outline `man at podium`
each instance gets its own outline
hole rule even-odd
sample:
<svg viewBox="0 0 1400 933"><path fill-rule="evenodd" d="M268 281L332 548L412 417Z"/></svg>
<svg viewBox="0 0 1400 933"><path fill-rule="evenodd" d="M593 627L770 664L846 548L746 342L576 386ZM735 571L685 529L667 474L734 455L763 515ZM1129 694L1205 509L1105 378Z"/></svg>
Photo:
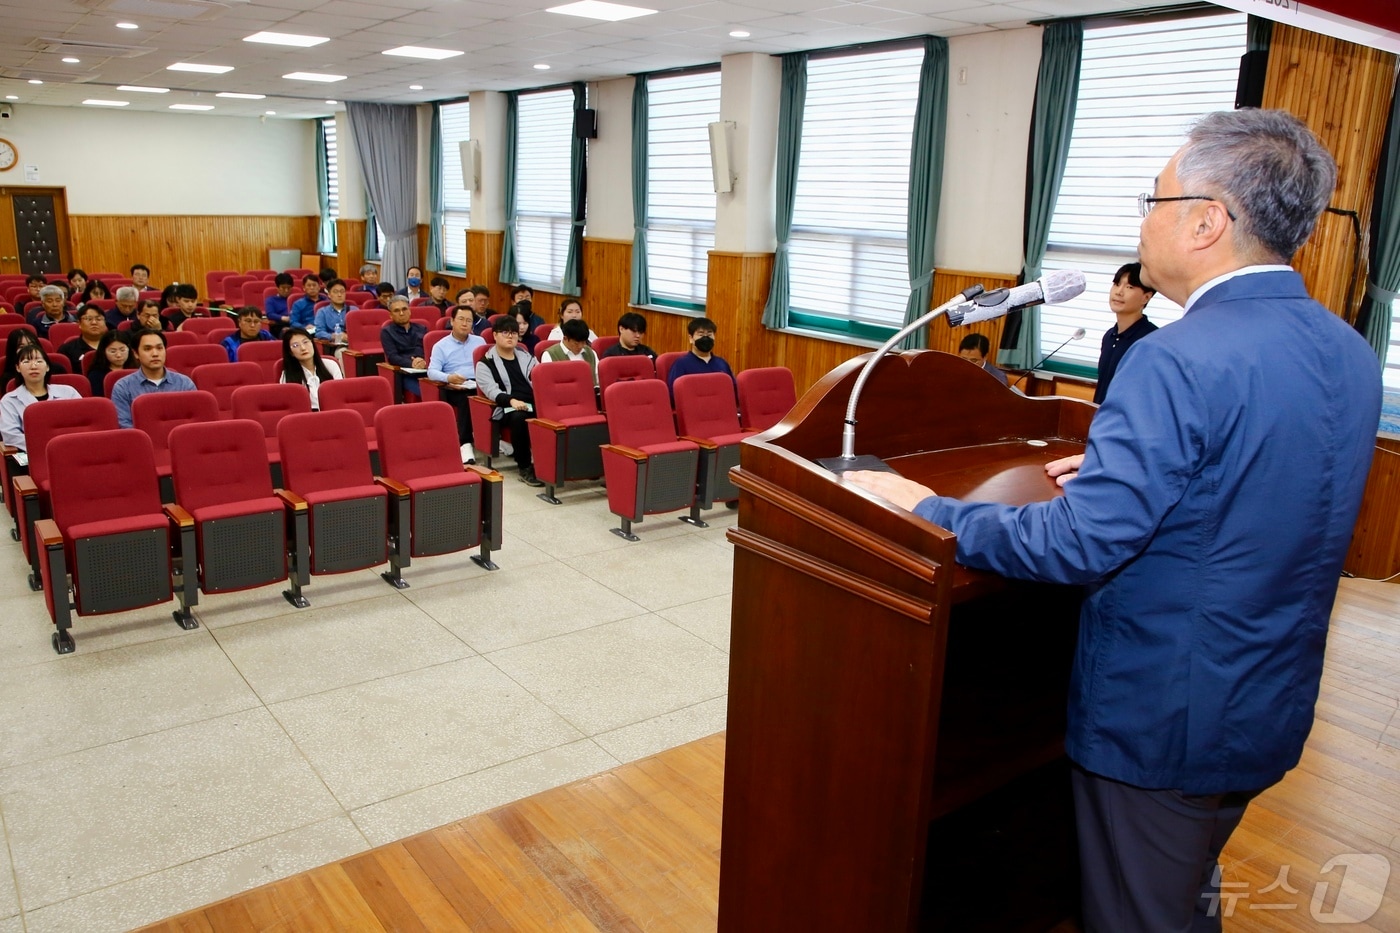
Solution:
<svg viewBox="0 0 1400 933"><path fill-rule="evenodd" d="M1354 329L1309 297L1288 261L1309 236L1335 185L1336 163L1300 120L1280 111L1244 110L1211 114L1197 124L1140 201L1142 281L1185 307L1186 316L1131 346L1118 367L1113 392L1094 416L1085 454L1046 466L1065 495L1021 507L957 501L891 473L849 473L845 478L956 533L958 561L1011 577L1086 586L1069 700L1066 750L1072 761L1086 927L1090 932L1220 930L1217 858L1251 798L1296 766L1313 720L1330 612L1368 472L1381 400L1376 355Z"/></svg>

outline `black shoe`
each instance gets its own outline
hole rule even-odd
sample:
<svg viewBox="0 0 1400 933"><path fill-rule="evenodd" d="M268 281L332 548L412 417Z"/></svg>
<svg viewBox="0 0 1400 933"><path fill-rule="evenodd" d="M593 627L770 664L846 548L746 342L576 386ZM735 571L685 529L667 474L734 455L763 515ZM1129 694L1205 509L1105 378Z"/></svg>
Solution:
<svg viewBox="0 0 1400 933"><path fill-rule="evenodd" d="M520 481L531 487L538 488L547 485L535 476L533 469L527 468L521 470L519 474Z"/></svg>

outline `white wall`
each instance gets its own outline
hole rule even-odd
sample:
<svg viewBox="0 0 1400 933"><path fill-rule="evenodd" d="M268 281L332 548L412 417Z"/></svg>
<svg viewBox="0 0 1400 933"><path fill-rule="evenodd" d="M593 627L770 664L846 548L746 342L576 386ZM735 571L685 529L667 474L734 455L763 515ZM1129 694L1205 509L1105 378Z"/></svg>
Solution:
<svg viewBox="0 0 1400 933"><path fill-rule="evenodd" d="M631 180L631 153L632 139L631 112L634 78L626 77L590 85L589 106L597 111L598 137L588 142L588 194L586 235L595 238L632 241L634 232Z"/></svg>
<svg viewBox="0 0 1400 933"><path fill-rule="evenodd" d="M4 134L19 149L21 166L6 174L5 184L24 185L23 165L36 165L40 184L66 187L68 212L80 215L312 215L317 213L313 124L306 120L240 118L201 114L126 112L85 107L15 106L15 117L4 125Z"/></svg>
<svg viewBox="0 0 1400 933"><path fill-rule="evenodd" d="M504 197L504 179L506 116L506 97L502 92L478 91L470 95L470 139L480 142L482 154L482 189L472 193L471 229L486 231L503 231L505 226Z"/></svg>

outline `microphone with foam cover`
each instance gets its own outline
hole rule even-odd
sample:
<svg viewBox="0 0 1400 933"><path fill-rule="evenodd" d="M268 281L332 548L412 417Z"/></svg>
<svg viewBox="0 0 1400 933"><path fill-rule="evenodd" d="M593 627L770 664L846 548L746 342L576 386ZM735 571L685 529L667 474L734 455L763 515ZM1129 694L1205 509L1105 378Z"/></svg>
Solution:
<svg viewBox="0 0 1400 933"><path fill-rule="evenodd" d="M984 293L968 303L949 310L946 315L951 326L959 326L1002 317L1011 311L1040 304L1056 304L1068 301L1083 293L1086 286L1084 272L1077 270L1057 270L1043 275L1040 279L1008 289L1004 288Z"/></svg>

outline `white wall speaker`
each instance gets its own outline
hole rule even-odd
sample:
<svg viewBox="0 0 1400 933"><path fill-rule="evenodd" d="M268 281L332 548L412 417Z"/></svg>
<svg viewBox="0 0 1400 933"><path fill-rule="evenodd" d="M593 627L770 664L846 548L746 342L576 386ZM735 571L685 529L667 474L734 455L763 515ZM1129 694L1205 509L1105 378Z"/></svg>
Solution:
<svg viewBox="0 0 1400 933"><path fill-rule="evenodd" d="M737 178L731 167L730 141L737 125L733 120L708 123L710 151L714 189L715 193L727 193L732 191Z"/></svg>
<svg viewBox="0 0 1400 933"><path fill-rule="evenodd" d="M480 192L482 171L481 166L481 147L478 140L461 140L459 144L460 165L462 174L462 186L464 190Z"/></svg>

